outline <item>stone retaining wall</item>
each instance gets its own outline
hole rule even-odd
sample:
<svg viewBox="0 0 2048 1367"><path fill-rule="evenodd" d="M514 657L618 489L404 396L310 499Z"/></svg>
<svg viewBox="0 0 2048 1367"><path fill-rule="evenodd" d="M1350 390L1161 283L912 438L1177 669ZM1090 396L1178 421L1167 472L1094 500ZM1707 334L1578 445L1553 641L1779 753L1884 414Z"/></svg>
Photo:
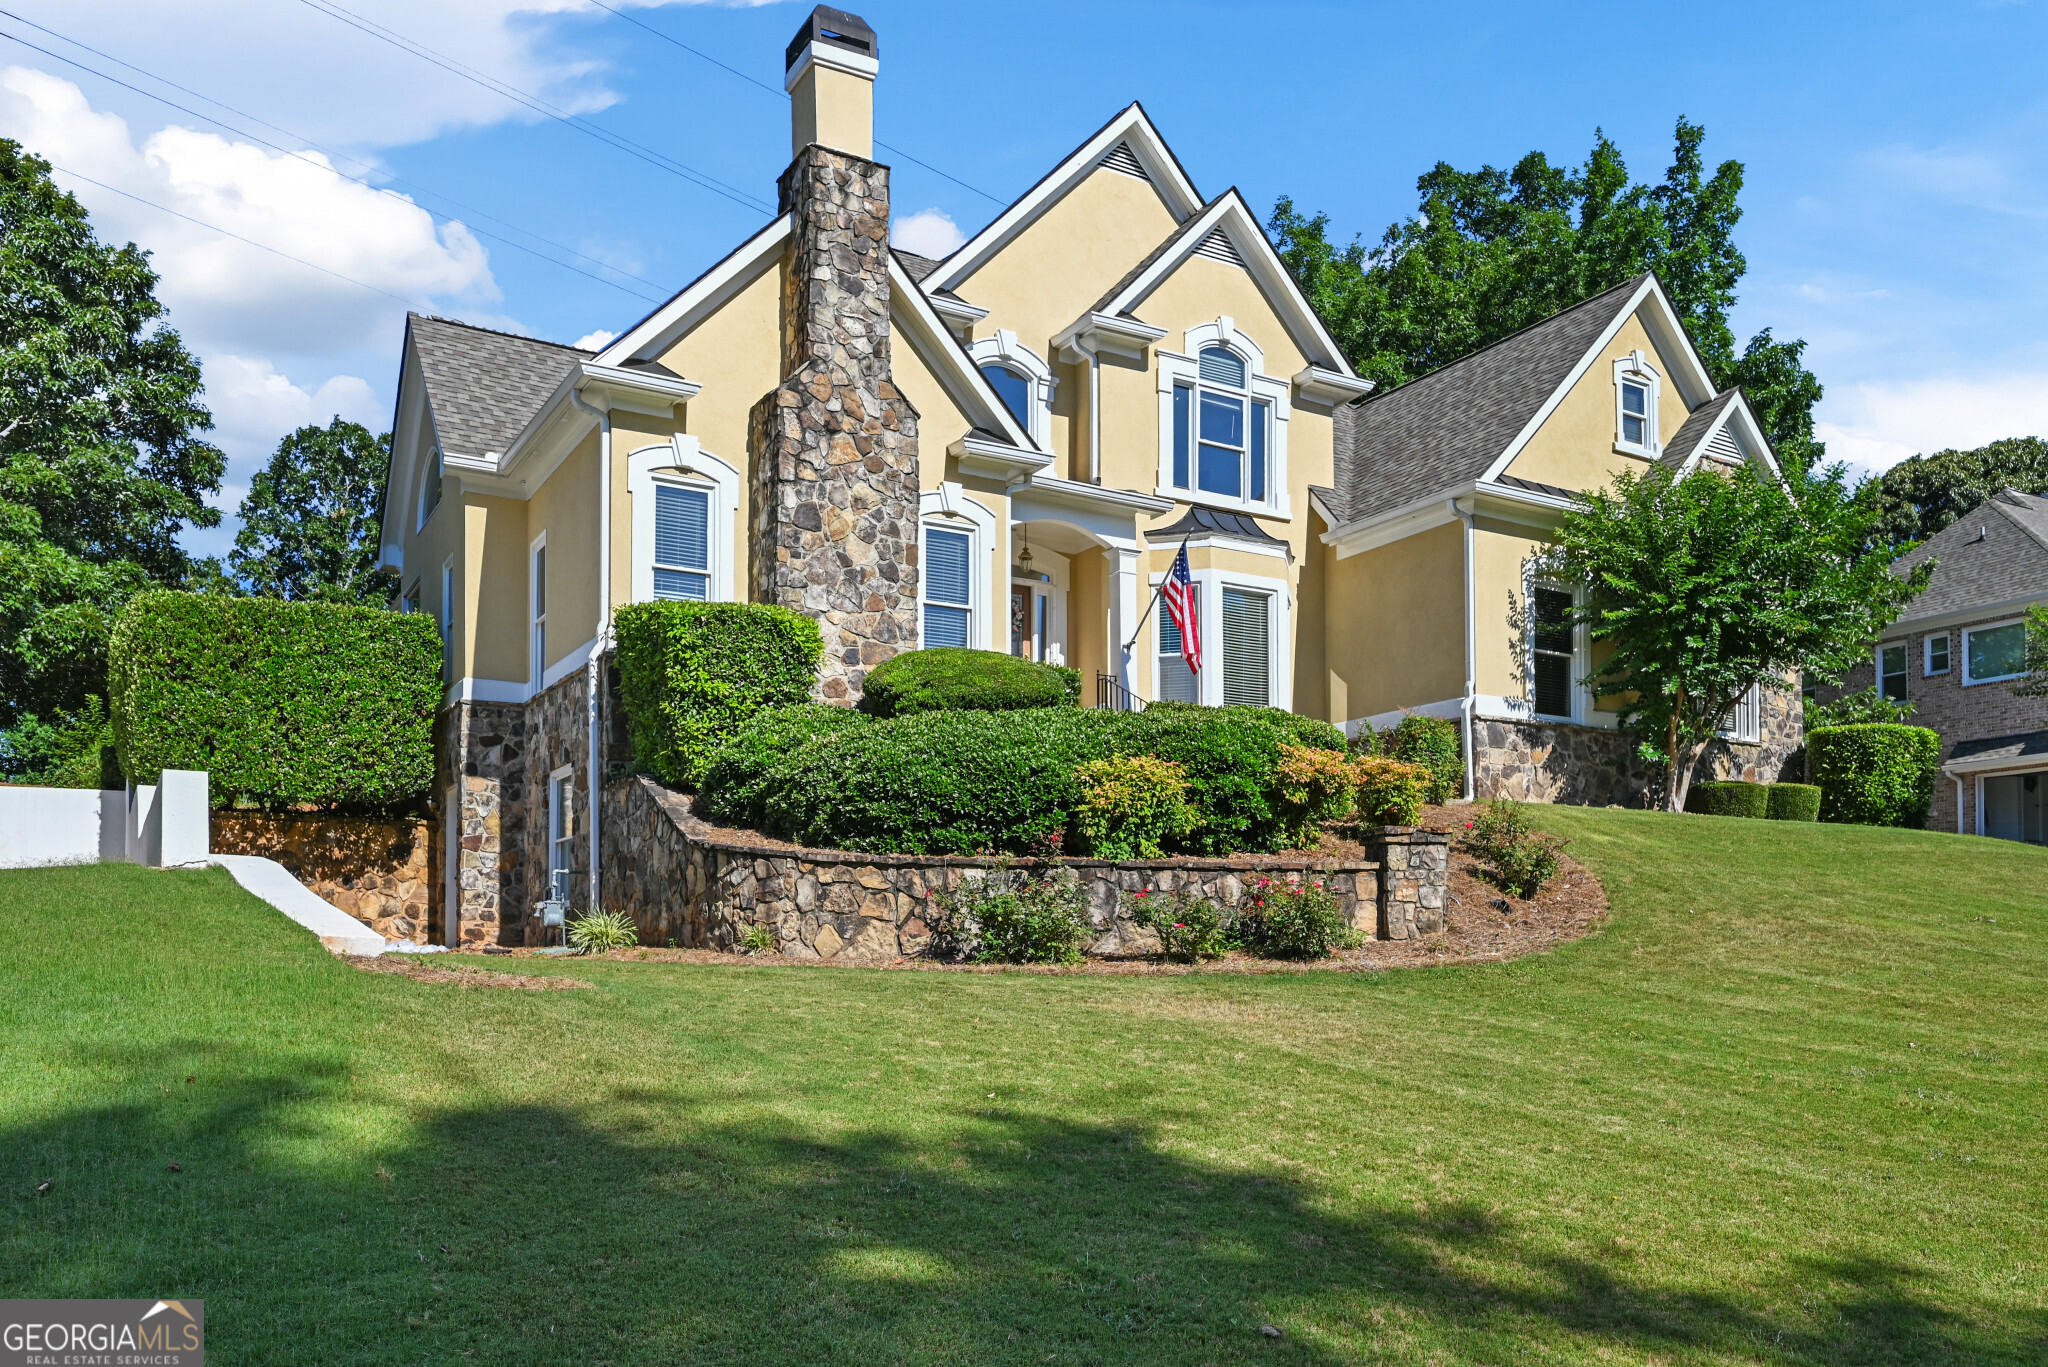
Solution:
<svg viewBox="0 0 2048 1367"><path fill-rule="evenodd" d="M605 905L630 914L645 945L731 949L746 926L772 926L786 956L880 963L923 951L931 940L931 897L992 866L986 858L870 854L743 842L693 817L688 798L644 777L614 780L605 786L602 831ZM1132 923L1120 912L1121 891L1193 889L1224 902L1236 902L1250 876L1321 879L1335 892L1354 929L1379 938L1406 939L1441 931L1448 871L1447 836L1397 828L1367 847L1383 857L1364 862L1273 859L1180 859L1115 863L1078 858L1055 861L1078 875L1087 891L1096 935L1089 952L1101 955L1144 954L1158 949L1156 934Z"/></svg>
<svg viewBox="0 0 2048 1367"><path fill-rule="evenodd" d="M318 895L389 939L436 940L442 899L436 871L440 866L434 823L425 820L282 814L224 810L211 813L211 849L218 853L255 855L274 859Z"/></svg>

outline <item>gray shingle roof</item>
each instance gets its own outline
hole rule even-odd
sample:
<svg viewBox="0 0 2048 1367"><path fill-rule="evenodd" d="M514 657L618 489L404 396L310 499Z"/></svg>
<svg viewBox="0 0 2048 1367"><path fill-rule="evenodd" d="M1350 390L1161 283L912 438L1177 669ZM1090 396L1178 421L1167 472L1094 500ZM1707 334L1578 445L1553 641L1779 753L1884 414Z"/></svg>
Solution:
<svg viewBox="0 0 2048 1367"><path fill-rule="evenodd" d="M408 330L424 376L429 407L444 452L471 457L506 451L577 361L589 359L594 354L571 347L415 313L408 315Z"/></svg>
<svg viewBox="0 0 2048 1367"><path fill-rule="evenodd" d="M2048 599L2048 499L2007 488L1894 562L1894 570L1903 574L1931 557L1938 563L1927 587L1908 606L1900 619L1907 621L2037 596Z"/></svg>
<svg viewBox="0 0 2048 1367"><path fill-rule="evenodd" d="M1952 760L1970 759L2019 761L2039 757L2048 758L2048 730L1957 742L1948 758Z"/></svg>
<svg viewBox="0 0 2048 1367"><path fill-rule="evenodd" d="M1661 463L1675 468L1682 465L1705 438L1707 433L1719 416L1739 394L1739 390L1732 387L1721 392L1695 410L1667 444L1660 459Z"/></svg>
<svg viewBox="0 0 2048 1367"><path fill-rule="evenodd" d="M1405 384L1336 410L1336 488L1343 506L1332 511L1344 522L1391 510L1468 483L1484 473L1568 375L1643 281L1642 275Z"/></svg>
<svg viewBox="0 0 2048 1367"><path fill-rule="evenodd" d="M903 265L914 281L921 283L939 264L937 260L905 251L899 248L892 248L893 253Z"/></svg>

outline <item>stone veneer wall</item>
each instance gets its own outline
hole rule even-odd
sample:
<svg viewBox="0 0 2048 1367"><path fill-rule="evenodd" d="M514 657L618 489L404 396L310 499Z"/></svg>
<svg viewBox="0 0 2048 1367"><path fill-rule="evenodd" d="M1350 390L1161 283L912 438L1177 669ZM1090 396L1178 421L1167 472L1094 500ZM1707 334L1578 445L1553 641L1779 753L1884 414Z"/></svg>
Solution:
<svg viewBox="0 0 2048 1367"><path fill-rule="evenodd" d="M527 743L524 753L524 791L530 795L530 808L518 828L522 840L521 879L526 915L522 935L513 940L531 945L559 941L559 931L547 931L544 937L534 908L550 895L548 873L550 861L549 792L551 777L559 768L571 769L572 797L568 819L571 837L569 902L573 913L589 906L589 855L586 818L589 758L588 668L568 675L526 704Z"/></svg>
<svg viewBox="0 0 2048 1367"><path fill-rule="evenodd" d="M750 557L754 599L797 609L818 620L825 641L818 693L828 701L849 704L861 696L867 670L918 643L919 477L916 412L893 386L890 367L889 172L883 165L814 145L801 151L780 180L781 203L794 220L784 287L783 383L754 406L748 423L753 475Z"/></svg>
<svg viewBox="0 0 2048 1367"><path fill-rule="evenodd" d="M434 822L408 818L379 818L219 810L211 813L210 848L218 853L255 855L274 859L318 895L389 939L435 940L441 913L440 851Z"/></svg>
<svg viewBox="0 0 2048 1367"><path fill-rule="evenodd" d="M731 949L747 925L773 926L785 955L857 963L884 962L923 951L930 942L931 897L990 867L989 860L939 856L896 856L742 843L691 816L688 799L644 776L611 781L604 787L604 905L630 914L645 945ZM1338 896L1354 928L1377 938L1410 939L1442 931L1448 877L1447 836L1428 832L1392 831L1380 838L1383 858L1372 862L1192 859L1115 863L1081 859L1057 861L1077 874L1088 891L1097 955L1156 952L1157 936L1120 915L1119 892L1194 887L1209 896L1234 903L1250 875L1322 878Z"/></svg>
<svg viewBox="0 0 2048 1367"><path fill-rule="evenodd" d="M1652 771L1637 757L1635 739L1618 730L1565 724L1475 719L1475 792L1481 798L1505 797L1523 801L1635 807L1654 801ZM1695 779L1740 779L1755 782L1802 781L1804 776L1803 702L1797 691L1771 691L1764 693L1760 744L1715 741L1704 753Z"/></svg>
<svg viewBox="0 0 2048 1367"><path fill-rule="evenodd" d="M433 797L437 818L446 821L445 797L451 785L457 789L456 856L459 944L522 943L528 901L523 871L526 861L520 833L527 818L527 709L523 704L460 702L443 712L439 720L437 780Z"/></svg>

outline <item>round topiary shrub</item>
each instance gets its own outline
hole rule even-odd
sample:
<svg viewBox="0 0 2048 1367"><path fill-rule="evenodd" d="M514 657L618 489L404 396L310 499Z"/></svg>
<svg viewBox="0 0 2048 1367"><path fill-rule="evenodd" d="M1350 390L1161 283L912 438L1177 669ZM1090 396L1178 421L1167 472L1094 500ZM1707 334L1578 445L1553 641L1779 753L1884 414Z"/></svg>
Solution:
<svg viewBox="0 0 2048 1367"><path fill-rule="evenodd" d="M884 662L866 676L862 709L882 719L943 710L992 711L1079 707L1080 675L1076 669L1039 663L997 652L951 647L938 647L902 653Z"/></svg>
<svg viewBox="0 0 2048 1367"><path fill-rule="evenodd" d="M773 771L813 740L854 727L874 724L871 718L849 709L825 704L805 703L763 709L747 720L712 755L701 785L701 812L708 817L743 826L758 825L761 819L761 801L770 786Z"/></svg>
<svg viewBox="0 0 2048 1367"><path fill-rule="evenodd" d="M1779 783L1768 786L1768 819L1777 820L1812 822L1817 821L1823 791L1816 785L1793 783Z"/></svg>
<svg viewBox="0 0 2048 1367"><path fill-rule="evenodd" d="M1923 828L1931 806L1939 761L1940 736L1930 729L1890 723L1867 723L1814 729L1807 733L1808 774L1822 790L1818 819L1825 822Z"/></svg>
<svg viewBox="0 0 2048 1367"><path fill-rule="evenodd" d="M1768 813L1768 787L1762 784L1742 781L1709 781L1692 783L1688 789L1685 810L1696 814L1757 819L1764 819Z"/></svg>

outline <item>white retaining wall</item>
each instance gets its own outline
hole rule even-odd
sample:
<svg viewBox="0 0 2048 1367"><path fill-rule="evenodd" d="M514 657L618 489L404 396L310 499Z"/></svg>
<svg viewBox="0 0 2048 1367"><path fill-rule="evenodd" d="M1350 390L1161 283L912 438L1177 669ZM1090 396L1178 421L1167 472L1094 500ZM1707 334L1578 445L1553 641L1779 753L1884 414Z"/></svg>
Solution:
<svg viewBox="0 0 2048 1367"><path fill-rule="evenodd" d="M0 869L76 863L118 862L128 857L127 796L123 791L0 785Z"/></svg>

